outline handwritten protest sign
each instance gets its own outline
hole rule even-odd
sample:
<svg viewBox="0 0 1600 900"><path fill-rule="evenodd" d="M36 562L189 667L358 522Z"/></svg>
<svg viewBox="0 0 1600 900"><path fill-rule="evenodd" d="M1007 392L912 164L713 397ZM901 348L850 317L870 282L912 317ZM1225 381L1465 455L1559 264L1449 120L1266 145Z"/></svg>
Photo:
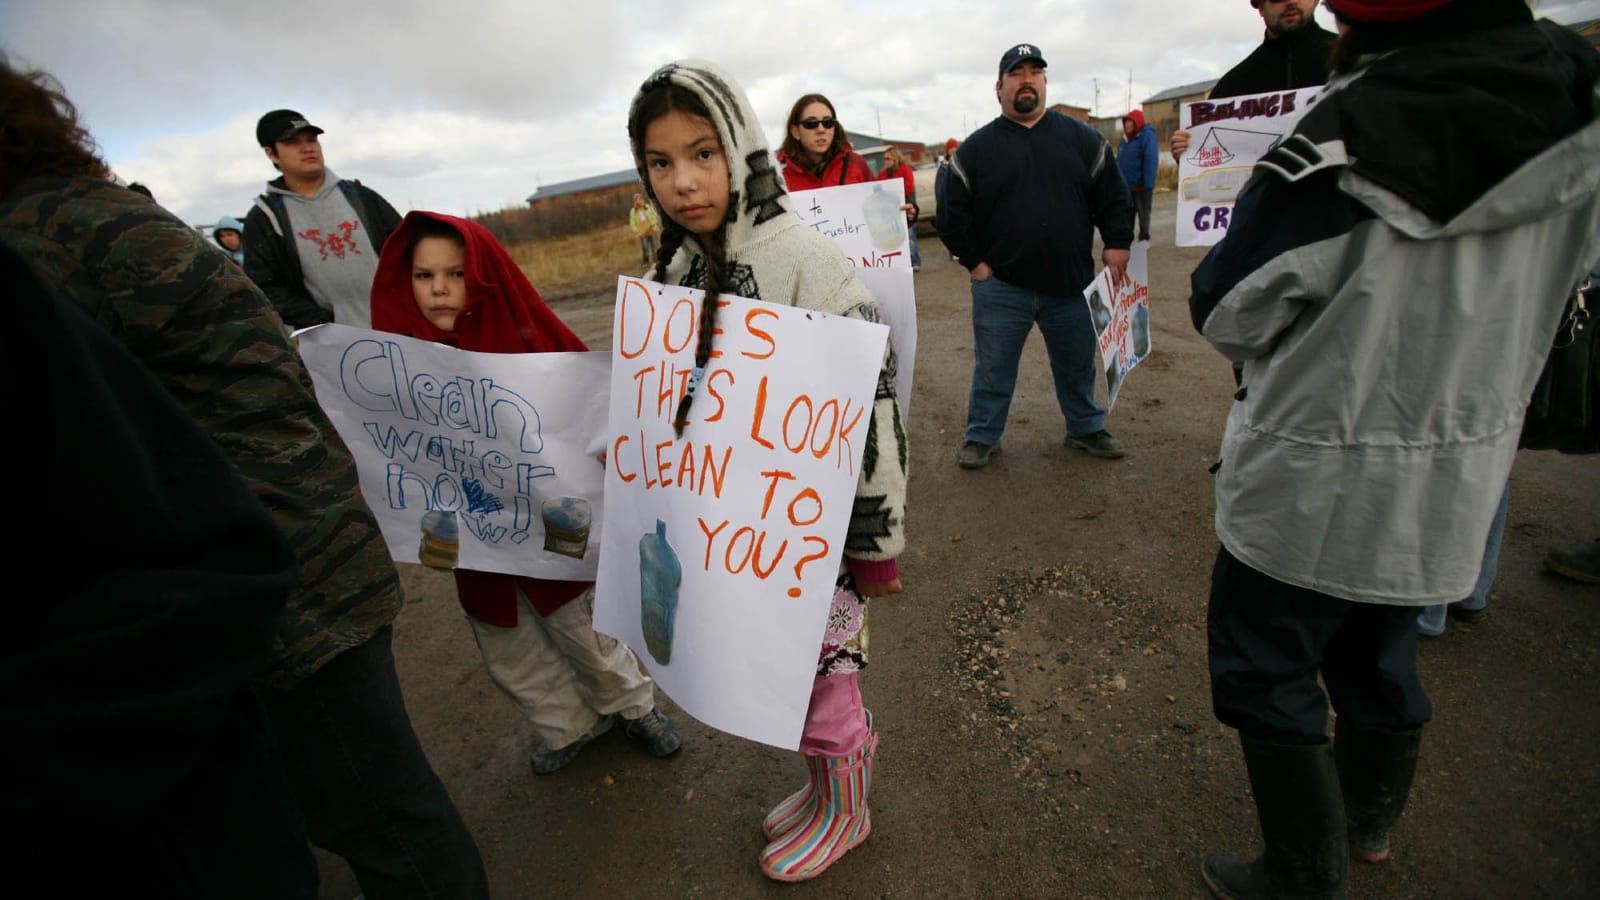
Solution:
<svg viewBox="0 0 1600 900"><path fill-rule="evenodd" d="M1321 89L1311 88L1186 103L1180 109L1181 127L1191 133L1188 148L1178 161L1177 246L1208 246L1219 242L1227 230L1233 207L1255 164L1288 133Z"/></svg>
<svg viewBox="0 0 1600 900"><path fill-rule="evenodd" d="M601 496L605 469L589 450L605 426L606 409L595 398L611 378L609 353L479 354L398 335L330 324L299 332L299 350L313 379L318 401L355 457L363 495L377 518L394 560L573 581L595 578L603 514Z"/></svg>
<svg viewBox="0 0 1600 900"><path fill-rule="evenodd" d="M909 419L917 335L914 278L910 266L908 226L894 196L899 182L869 182L790 193L795 212L806 225L832 239L855 268L857 275L875 298L882 321L890 327L890 342L897 356L896 392L903 419Z"/></svg>
<svg viewBox="0 0 1600 900"><path fill-rule="evenodd" d="M910 267L909 234L904 214L899 208L904 201L901 192L902 181L869 182L790 192L791 202L796 213L808 226L832 239L858 268Z"/></svg>
<svg viewBox="0 0 1600 900"><path fill-rule="evenodd" d="M704 368L681 439L670 426L694 366L701 291L619 278L614 327L605 511L594 625L634 649L663 689L687 712L713 727L776 746L797 749L867 440L873 399L888 329L882 325L726 296L720 298L712 357Z"/></svg>
<svg viewBox="0 0 1600 900"><path fill-rule="evenodd" d="M1113 286L1110 269L1103 269L1084 291L1097 336L1097 345L1106 379L1106 408L1109 413L1128 372L1148 355L1151 345L1149 313L1148 262L1148 242L1138 242L1132 245L1125 278L1120 286Z"/></svg>

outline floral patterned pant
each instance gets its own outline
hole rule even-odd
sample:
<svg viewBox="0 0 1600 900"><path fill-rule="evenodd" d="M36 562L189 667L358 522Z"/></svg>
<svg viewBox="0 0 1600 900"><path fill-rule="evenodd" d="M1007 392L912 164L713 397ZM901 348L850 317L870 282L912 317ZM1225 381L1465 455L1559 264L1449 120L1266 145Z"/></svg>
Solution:
<svg viewBox="0 0 1600 900"><path fill-rule="evenodd" d="M819 676L855 673L864 669L868 661L867 599L858 593L853 576L846 571L837 579L827 620L817 670Z"/></svg>

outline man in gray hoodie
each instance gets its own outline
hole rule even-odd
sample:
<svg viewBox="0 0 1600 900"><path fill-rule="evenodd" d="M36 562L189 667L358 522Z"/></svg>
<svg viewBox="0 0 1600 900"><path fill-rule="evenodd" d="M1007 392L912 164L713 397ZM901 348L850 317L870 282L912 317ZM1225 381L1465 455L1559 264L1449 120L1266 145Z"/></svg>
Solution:
<svg viewBox="0 0 1600 900"><path fill-rule="evenodd" d="M325 164L318 136L325 132L294 110L281 109L265 113L258 122L257 139L267 157L282 174L267 184L267 192L259 196L244 222L245 272L263 290L291 329L332 322L370 328L370 289L383 243L402 218L379 194L355 180L339 179Z"/></svg>

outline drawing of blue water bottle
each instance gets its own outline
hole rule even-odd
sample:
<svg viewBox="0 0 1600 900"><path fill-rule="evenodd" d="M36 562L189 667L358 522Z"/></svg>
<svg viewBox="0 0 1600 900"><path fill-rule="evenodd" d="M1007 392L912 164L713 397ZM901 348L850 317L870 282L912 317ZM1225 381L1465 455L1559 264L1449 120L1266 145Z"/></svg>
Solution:
<svg viewBox="0 0 1600 900"><path fill-rule="evenodd" d="M1132 331L1134 350L1134 355L1141 359L1149 353L1151 347L1148 304L1140 303L1135 308L1132 325Z"/></svg>
<svg viewBox="0 0 1600 900"><path fill-rule="evenodd" d="M641 626L648 651L658 664L665 665L670 663L679 590L682 579L682 568L677 555L667 539L665 521L658 519L655 532L643 535L639 543L641 583Z"/></svg>
<svg viewBox="0 0 1600 900"><path fill-rule="evenodd" d="M863 203L863 212L870 237L876 249L890 252L900 247L906 238L905 214L900 210L901 202L883 189L882 185L874 185L872 193Z"/></svg>

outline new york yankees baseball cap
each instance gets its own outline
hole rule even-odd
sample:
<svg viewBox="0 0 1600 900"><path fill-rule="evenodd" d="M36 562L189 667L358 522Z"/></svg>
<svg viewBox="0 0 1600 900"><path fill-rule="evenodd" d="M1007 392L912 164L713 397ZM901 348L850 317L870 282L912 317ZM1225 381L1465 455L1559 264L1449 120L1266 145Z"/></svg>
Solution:
<svg viewBox="0 0 1600 900"><path fill-rule="evenodd" d="M1015 45L1006 51L999 63L999 76L1003 78L1005 74L1024 61L1032 60L1037 62L1041 67L1046 67L1047 63L1036 45L1024 44Z"/></svg>

